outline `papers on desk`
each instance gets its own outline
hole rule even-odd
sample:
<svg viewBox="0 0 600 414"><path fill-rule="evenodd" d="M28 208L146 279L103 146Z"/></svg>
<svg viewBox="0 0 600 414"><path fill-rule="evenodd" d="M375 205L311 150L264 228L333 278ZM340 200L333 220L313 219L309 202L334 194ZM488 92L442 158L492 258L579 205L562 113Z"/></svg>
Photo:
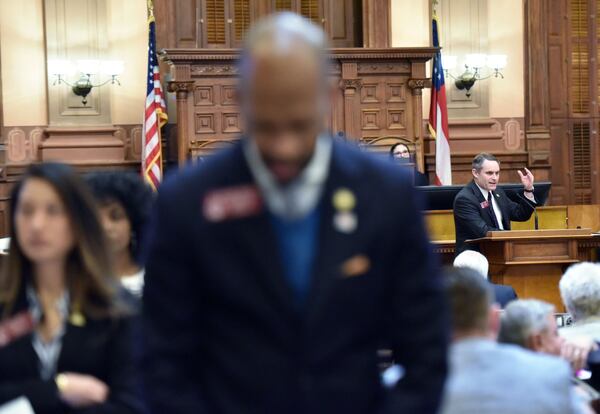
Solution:
<svg viewBox="0 0 600 414"><path fill-rule="evenodd" d="M19 398L7 403L0 406L0 414L35 414L35 413L28 399L24 397Z"/></svg>

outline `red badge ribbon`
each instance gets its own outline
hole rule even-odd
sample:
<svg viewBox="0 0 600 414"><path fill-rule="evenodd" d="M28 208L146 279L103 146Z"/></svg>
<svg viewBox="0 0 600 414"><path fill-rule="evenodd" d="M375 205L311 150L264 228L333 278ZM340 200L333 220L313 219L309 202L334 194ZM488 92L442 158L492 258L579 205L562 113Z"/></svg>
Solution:
<svg viewBox="0 0 600 414"><path fill-rule="evenodd" d="M239 186L216 190L211 192L206 195L203 201L203 214L207 221L214 222L221 222L227 220L244 218L255 215L261 212L263 207L263 202L260 193L255 185L242 185Z"/></svg>
<svg viewBox="0 0 600 414"><path fill-rule="evenodd" d="M0 348L6 346L15 340L28 334L34 330L34 321L31 312L27 311L20 313L1 323L0 324Z"/></svg>

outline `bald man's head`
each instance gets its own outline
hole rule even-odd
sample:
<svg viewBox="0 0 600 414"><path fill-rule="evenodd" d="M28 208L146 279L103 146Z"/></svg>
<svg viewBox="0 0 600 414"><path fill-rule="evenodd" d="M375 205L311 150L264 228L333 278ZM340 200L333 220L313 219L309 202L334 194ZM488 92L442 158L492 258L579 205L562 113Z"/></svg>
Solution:
<svg viewBox="0 0 600 414"><path fill-rule="evenodd" d="M302 17L292 13L274 14L256 23L247 36L241 62L241 79L239 96L247 132L251 139L255 140L263 159L276 179L282 184L286 184L298 176L313 154L317 137L325 128L325 120L328 113L330 91L327 83L325 45L325 36L321 29Z"/></svg>

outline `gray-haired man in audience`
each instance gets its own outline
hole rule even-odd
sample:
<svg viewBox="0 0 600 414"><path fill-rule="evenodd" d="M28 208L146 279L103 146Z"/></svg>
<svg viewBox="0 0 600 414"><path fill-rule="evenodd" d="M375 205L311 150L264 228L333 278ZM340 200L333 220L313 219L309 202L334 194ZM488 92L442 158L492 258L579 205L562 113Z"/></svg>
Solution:
<svg viewBox="0 0 600 414"><path fill-rule="evenodd" d="M449 355L450 367L450 375L446 385L442 414L495 414L499 413L522 414L557 414L578 413L570 384L570 370L568 364L559 358L533 353L513 345L497 344L496 338L500 322L500 312L498 306L492 303L492 293L490 287L482 277L472 270L464 268L449 268L446 277L446 288L451 308L453 340Z"/></svg>
<svg viewBox="0 0 600 414"><path fill-rule="evenodd" d="M569 340L578 340L583 338L595 341L600 342L600 265L591 263L584 262L571 266L563 276L560 281L559 286L563 302L574 320L574 324L570 326L562 328L559 332L562 337Z"/></svg>
<svg viewBox="0 0 600 414"><path fill-rule="evenodd" d="M582 345L568 342L559 336L555 316L555 310L554 306L543 301L532 299L512 301L506 308L502 316L501 325L498 341L502 343L517 345L535 352L561 357L570 362L574 373L585 367L587 356L591 348L592 344ZM574 396L580 412L590 412L589 404L600 396L597 392L573 376L572 381Z"/></svg>

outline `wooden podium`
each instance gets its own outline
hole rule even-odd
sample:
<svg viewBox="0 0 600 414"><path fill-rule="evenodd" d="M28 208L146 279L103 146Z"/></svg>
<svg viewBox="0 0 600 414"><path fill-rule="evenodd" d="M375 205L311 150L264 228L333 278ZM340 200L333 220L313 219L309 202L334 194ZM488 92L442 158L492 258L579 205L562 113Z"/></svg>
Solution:
<svg viewBox="0 0 600 414"><path fill-rule="evenodd" d="M559 230L535 230L495 231L489 232L485 238L467 241L479 245L480 252L487 257L490 264L489 278L493 283L511 285L515 290L520 298L534 298L543 300L555 305L558 312L565 311L561 300L558 285L560 278L568 266L579 261L587 261L595 259L595 250L600 244L600 237L592 233L590 229L561 229Z"/></svg>

